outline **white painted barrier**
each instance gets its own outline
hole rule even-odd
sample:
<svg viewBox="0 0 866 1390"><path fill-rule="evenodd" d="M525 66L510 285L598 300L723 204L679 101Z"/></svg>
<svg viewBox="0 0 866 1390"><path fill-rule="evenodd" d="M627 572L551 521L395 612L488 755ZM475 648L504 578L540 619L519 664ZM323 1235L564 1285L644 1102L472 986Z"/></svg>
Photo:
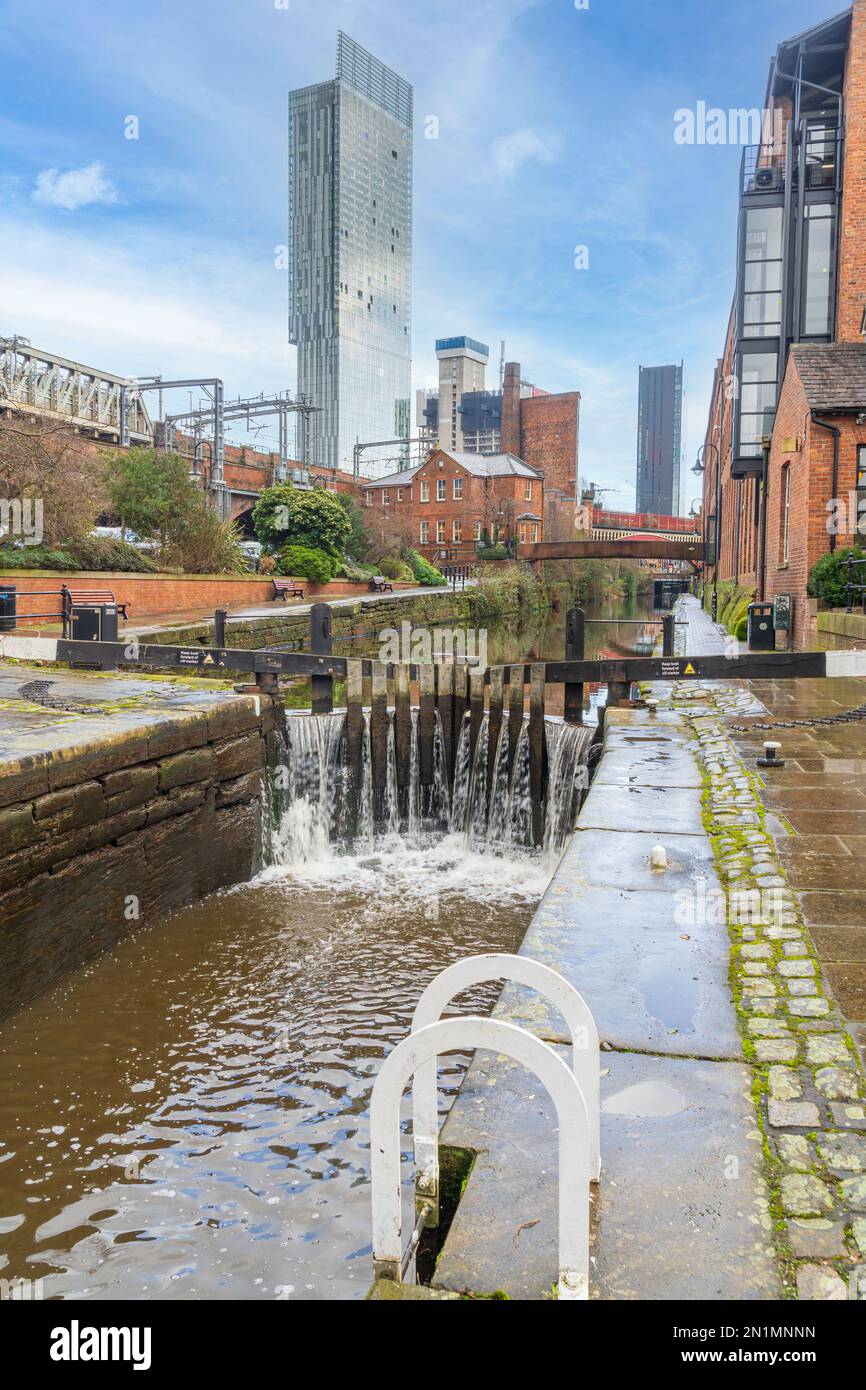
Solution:
<svg viewBox="0 0 866 1390"><path fill-rule="evenodd" d="M400 1282L402 1263L400 1157L400 1109L403 1091L421 1067L448 1051L486 1049L503 1054L532 1070L551 1095L556 1111L559 1137L559 1299L564 1300L587 1300L589 1284L589 1240L590 1124L587 1104L573 1072L550 1046L517 1026L490 1019L461 1016L431 1024L412 1033L387 1056L373 1087L370 1114L373 1245L375 1277Z"/></svg>
<svg viewBox="0 0 866 1390"><path fill-rule="evenodd" d="M57 639L10 635L0 637L0 656L18 660L28 660L54 662L57 658Z"/></svg>
<svg viewBox="0 0 866 1390"><path fill-rule="evenodd" d="M527 957L506 954L492 953L460 961L443 971L424 991L414 1013L412 1029L416 1031L438 1021L449 1003L464 991L478 984L503 979L531 988L546 998L563 1016L572 1035L572 1068L585 1100L590 1122L590 1180L599 1181L601 1169L600 1140L600 1072L598 1031L590 1008L576 989L553 969ZM415 1080L413 1098L413 1126L418 1200L439 1203L437 1068L434 1060L420 1067Z"/></svg>

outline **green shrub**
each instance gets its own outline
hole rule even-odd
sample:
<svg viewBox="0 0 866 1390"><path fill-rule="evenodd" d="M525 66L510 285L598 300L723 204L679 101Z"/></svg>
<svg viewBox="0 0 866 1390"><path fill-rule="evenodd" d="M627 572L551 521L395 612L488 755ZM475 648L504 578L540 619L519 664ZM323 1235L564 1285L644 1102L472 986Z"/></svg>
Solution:
<svg viewBox="0 0 866 1390"><path fill-rule="evenodd" d="M336 570L336 577L342 578L357 582L367 581L371 577L377 573L376 568L356 561L348 557Z"/></svg>
<svg viewBox="0 0 866 1390"><path fill-rule="evenodd" d="M320 549L298 545L288 545L281 552L276 569L280 575L307 579L314 583L323 585L328 583L332 577L332 561L330 556Z"/></svg>
<svg viewBox="0 0 866 1390"><path fill-rule="evenodd" d="M446 581L442 573L415 550L407 550L406 559L411 569L412 576L419 585L432 587L445 585Z"/></svg>
<svg viewBox="0 0 866 1390"><path fill-rule="evenodd" d="M411 582L414 577L413 571L402 559L399 555L391 555L383 558L380 563L378 572L389 580L403 582Z"/></svg>
<svg viewBox="0 0 866 1390"><path fill-rule="evenodd" d="M109 537L89 536L69 543L69 549L80 568L86 570L137 573L158 573L159 566L151 556L122 540Z"/></svg>
<svg viewBox="0 0 866 1390"><path fill-rule="evenodd" d="M848 557L850 553L858 560L866 560L866 552L858 546L853 549L849 548L827 553L820 558L810 573L807 588L808 595L821 599L831 608L847 607L848 601L847 587L848 581ZM854 582L858 584L866 581L866 565L856 565L853 572Z"/></svg>
<svg viewBox="0 0 866 1390"><path fill-rule="evenodd" d="M737 640L742 642L747 640L748 636L748 616L739 619L736 623L732 630L734 636Z"/></svg>
<svg viewBox="0 0 866 1390"><path fill-rule="evenodd" d="M0 546L0 569L31 570L41 569L62 571L67 570L73 572L83 568L69 551L39 546L26 546L22 547Z"/></svg>
<svg viewBox="0 0 866 1390"><path fill-rule="evenodd" d="M321 488L305 491L297 489L288 483L281 483L262 492L253 512L253 521L258 538L263 544L275 547L290 545L325 551L337 564L341 561L353 530L352 522L347 512L334 495Z"/></svg>
<svg viewBox="0 0 866 1390"><path fill-rule="evenodd" d="M529 614L539 611L544 604L545 592L541 582L537 580L528 565L512 564L492 575L482 575L477 583L466 590L472 620L480 624L522 613Z"/></svg>
<svg viewBox="0 0 866 1390"><path fill-rule="evenodd" d="M488 546L480 546L476 554L478 559L484 561L495 561L506 560L508 557L508 550L504 545Z"/></svg>

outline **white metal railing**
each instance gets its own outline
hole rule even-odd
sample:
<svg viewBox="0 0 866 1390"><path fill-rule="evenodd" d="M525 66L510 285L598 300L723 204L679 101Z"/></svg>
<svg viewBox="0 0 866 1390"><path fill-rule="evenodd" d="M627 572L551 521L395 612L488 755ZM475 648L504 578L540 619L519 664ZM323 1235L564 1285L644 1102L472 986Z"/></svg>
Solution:
<svg viewBox="0 0 866 1390"><path fill-rule="evenodd" d="M587 1300L589 1268L590 1183L600 1177L600 1076L598 1032L590 1009L580 994L551 968L524 957L493 954L468 959L446 969L424 992L414 1013L413 1030L385 1060L373 1088L370 1110L374 1277L400 1282L407 1260L402 1251L402 1218L400 1172L400 1106L405 1087L412 1081L418 1217L408 1255L413 1253L422 1224L437 1224L439 1199L437 1058L448 1051L486 1049L501 1053L531 1070L545 1086L555 1106L559 1139L559 1297L564 1300ZM562 1013L573 1041L570 1068L551 1046L519 1026L493 1019L462 1016L442 1020L439 1015L456 996L476 984L503 978L538 991Z"/></svg>
<svg viewBox="0 0 866 1390"><path fill-rule="evenodd" d="M571 1036L572 1052L572 1069L585 1099L590 1122L590 1175L593 1182L600 1178L600 1076L598 1031L590 1008L576 989L553 969L527 957L492 953L460 961L442 971L422 994L413 1017L412 1032L438 1021L449 1004L464 991L478 984L504 979L535 990L549 1001L565 1019ZM435 1059L423 1065L416 1076L413 1091L413 1127L418 1203L439 1204L437 1072Z"/></svg>
<svg viewBox="0 0 866 1390"><path fill-rule="evenodd" d="M505 1055L532 1070L547 1090L555 1106L559 1136L559 1195L558 1218L559 1264L559 1299L584 1300L588 1299L590 1153L588 1108L573 1072L549 1045L514 1025L489 1019L463 1016L435 1023L407 1036L387 1057L374 1084L370 1110L373 1249L375 1278L400 1282L402 1270L402 1221L400 1175L400 1104L405 1088L422 1065L449 1051L486 1048Z"/></svg>

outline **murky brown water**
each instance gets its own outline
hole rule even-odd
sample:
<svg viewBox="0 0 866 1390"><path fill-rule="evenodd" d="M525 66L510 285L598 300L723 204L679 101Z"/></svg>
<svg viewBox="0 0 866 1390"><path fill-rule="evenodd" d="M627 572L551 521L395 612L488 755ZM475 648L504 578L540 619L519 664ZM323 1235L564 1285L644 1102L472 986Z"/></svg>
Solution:
<svg viewBox="0 0 866 1390"><path fill-rule="evenodd" d="M420 992L446 964L486 950L517 950L554 865L468 854L463 843L447 841L425 847L394 843L376 857L317 859L185 911L94 962L0 1028L0 1279L42 1280L42 1296L75 1299L335 1299L364 1297L371 1277L367 1109L370 1090L382 1057L407 1033ZM534 636L492 635L491 660L560 655L562 627L553 622ZM638 628L591 628L589 652L632 645ZM453 1056L442 1066L443 1106L457 1090L464 1062ZM466 997L464 1008L486 1011L496 992L493 988Z"/></svg>
<svg viewBox="0 0 866 1390"><path fill-rule="evenodd" d="M382 1057L407 1031L420 991L439 970L462 955L518 947L545 879L530 869L524 884L496 885L489 865L476 901L465 894L467 866L441 848L430 855L408 854L400 865L345 860L332 888L314 866L304 879L277 881L220 896L136 938L71 978L0 1030L0 1278L42 1279L44 1298L348 1298L364 1296L371 1276L367 1112L370 1087ZM439 878L438 920L425 920L430 899L422 883L432 875ZM443 1077L452 1094L460 1078L459 1059L448 1058Z"/></svg>

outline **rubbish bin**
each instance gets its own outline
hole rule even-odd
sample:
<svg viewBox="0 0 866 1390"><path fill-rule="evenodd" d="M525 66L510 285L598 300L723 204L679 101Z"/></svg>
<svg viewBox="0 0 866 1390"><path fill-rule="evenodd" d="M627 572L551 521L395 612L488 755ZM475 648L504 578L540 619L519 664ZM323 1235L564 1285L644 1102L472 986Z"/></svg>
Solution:
<svg viewBox="0 0 866 1390"><path fill-rule="evenodd" d="M776 644L773 613L773 603L754 603L748 607L748 643L750 651L774 651Z"/></svg>
<svg viewBox="0 0 866 1390"><path fill-rule="evenodd" d="M118 638L118 612L115 604L99 603L85 603L77 604L73 602L71 613L72 640L83 641L116 642Z"/></svg>
<svg viewBox="0 0 866 1390"><path fill-rule="evenodd" d="M17 595L16 586L5 584L0 589L0 632L11 632L16 630L17 606Z"/></svg>

